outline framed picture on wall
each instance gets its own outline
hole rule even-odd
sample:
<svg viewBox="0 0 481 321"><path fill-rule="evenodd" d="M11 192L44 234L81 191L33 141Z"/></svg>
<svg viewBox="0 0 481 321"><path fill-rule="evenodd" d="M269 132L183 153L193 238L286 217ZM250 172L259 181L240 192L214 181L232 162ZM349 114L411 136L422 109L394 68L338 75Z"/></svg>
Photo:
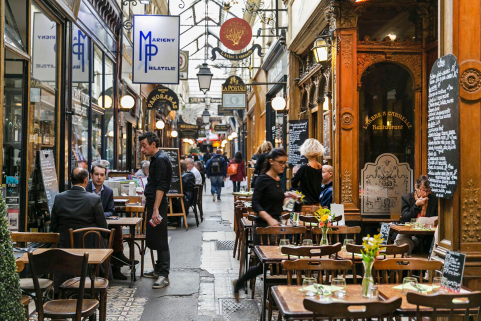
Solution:
<svg viewBox="0 0 481 321"><path fill-rule="evenodd" d="M323 158L326 159L330 159L332 158L331 153L331 131L332 133L331 126L331 111L325 111L323 114L323 129L322 142L324 146L325 150L325 152Z"/></svg>

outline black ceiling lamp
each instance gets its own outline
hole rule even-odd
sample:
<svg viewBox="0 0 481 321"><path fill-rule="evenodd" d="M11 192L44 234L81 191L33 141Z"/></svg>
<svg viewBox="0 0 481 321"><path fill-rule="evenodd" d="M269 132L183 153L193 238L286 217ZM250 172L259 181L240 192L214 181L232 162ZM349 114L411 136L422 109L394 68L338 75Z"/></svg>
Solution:
<svg viewBox="0 0 481 321"><path fill-rule="evenodd" d="M207 62L207 44L208 34L207 25L208 5L208 1L206 1L205 10L205 55L204 62L200 68L198 73L197 74L199 85L200 90L205 94L210 90L211 82L213 75L208 66Z"/></svg>

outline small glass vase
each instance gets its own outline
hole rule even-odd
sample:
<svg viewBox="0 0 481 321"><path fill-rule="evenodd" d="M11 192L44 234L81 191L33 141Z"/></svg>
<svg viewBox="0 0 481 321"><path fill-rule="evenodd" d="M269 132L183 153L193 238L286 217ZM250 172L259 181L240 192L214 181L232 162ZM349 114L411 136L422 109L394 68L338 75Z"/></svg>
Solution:
<svg viewBox="0 0 481 321"><path fill-rule="evenodd" d="M321 246L328 245L329 245L328 237L327 236L328 232L327 228L326 230L322 229L322 235L321 240L319 245Z"/></svg>
<svg viewBox="0 0 481 321"><path fill-rule="evenodd" d="M374 280L372 274L372 269L374 264L374 260L368 262L363 260L364 274L362 282L362 296L365 298L372 298L373 296L373 292L372 287L374 284Z"/></svg>

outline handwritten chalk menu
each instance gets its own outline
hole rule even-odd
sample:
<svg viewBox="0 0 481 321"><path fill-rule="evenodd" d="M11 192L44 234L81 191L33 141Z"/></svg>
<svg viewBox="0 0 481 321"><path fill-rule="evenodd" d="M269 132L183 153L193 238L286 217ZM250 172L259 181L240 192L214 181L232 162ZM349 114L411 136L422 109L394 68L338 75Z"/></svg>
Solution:
<svg viewBox="0 0 481 321"><path fill-rule="evenodd" d="M308 120L290 120L289 123L289 147L288 162L294 166L300 165L307 162L304 157L300 155L300 147L304 142L304 141L308 139Z"/></svg>
<svg viewBox="0 0 481 321"><path fill-rule="evenodd" d="M464 269L466 259L466 255L463 253L455 252L451 251L447 251L444 262L444 267L442 275L442 287L446 289L450 292L454 292L459 293L461 289Z"/></svg>
<svg viewBox="0 0 481 321"><path fill-rule="evenodd" d="M388 243L389 236L390 232L390 227L391 225L387 223L381 223L381 227L380 232L381 236L383 239L383 245L387 245Z"/></svg>
<svg viewBox="0 0 481 321"><path fill-rule="evenodd" d="M172 179L170 187L168 194L183 194L182 189L181 170L180 165L179 148L160 148L169 158L172 164Z"/></svg>
<svg viewBox="0 0 481 321"><path fill-rule="evenodd" d="M451 54L438 58L431 71L429 83L428 108L428 173L431 189L437 197L448 199L452 197L456 189L458 178L459 128L459 68L456 57Z"/></svg>
<svg viewBox="0 0 481 321"><path fill-rule="evenodd" d="M48 208L50 215L52 210L54 202L55 197L59 192L55 163L54 155L52 150L42 150L37 153L39 158L43 184L45 190Z"/></svg>

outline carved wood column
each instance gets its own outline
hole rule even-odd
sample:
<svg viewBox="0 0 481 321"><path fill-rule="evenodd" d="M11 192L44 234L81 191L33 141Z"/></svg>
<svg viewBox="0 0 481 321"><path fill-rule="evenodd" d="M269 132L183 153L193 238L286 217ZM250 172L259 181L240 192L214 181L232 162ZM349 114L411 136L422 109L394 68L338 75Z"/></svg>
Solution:
<svg viewBox="0 0 481 321"><path fill-rule="evenodd" d="M480 1L462 0L441 0L441 32L440 39L450 39L452 31L452 41L442 41L440 51L443 55L451 52L457 57L460 68L459 75L460 83L459 120L460 124L459 139L459 177L457 189L453 197L448 200L440 200L440 207L439 246L435 252L442 259L447 250L460 251L467 254L467 260L464 272L465 285L472 289L481 290L481 284L481 185L481 89L481 43L475 40L481 38L481 5ZM448 28L452 23L452 29Z"/></svg>
<svg viewBox="0 0 481 321"><path fill-rule="evenodd" d="M337 188L339 191L340 203L344 204L346 217L347 220L360 220L359 199L359 132L357 78L357 32L356 28L345 28L336 30L339 52L336 58L336 71L337 111L336 109L339 128L337 134L338 138L339 148L337 152L338 169L335 173L339 176Z"/></svg>

